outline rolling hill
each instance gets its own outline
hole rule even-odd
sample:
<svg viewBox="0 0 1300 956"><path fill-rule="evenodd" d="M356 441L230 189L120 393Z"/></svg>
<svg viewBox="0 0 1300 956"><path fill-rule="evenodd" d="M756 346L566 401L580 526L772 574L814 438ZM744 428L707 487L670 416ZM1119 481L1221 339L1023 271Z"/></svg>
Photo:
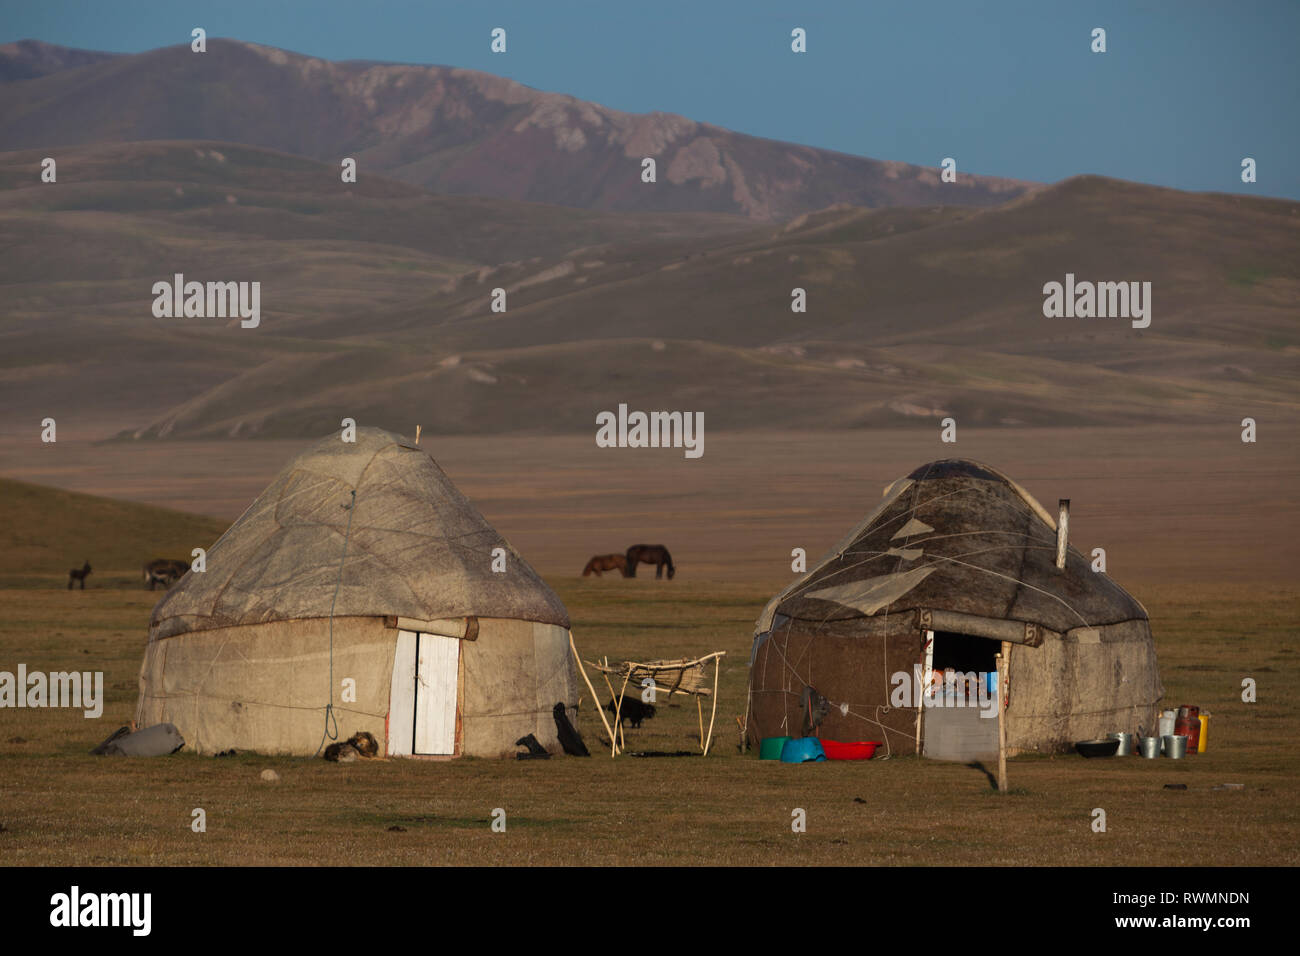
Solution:
<svg viewBox="0 0 1300 956"><path fill-rule="evenodd" d="M711 428L904 426L949 415L981 425L1203 422L1294 411L1300 289L1300 208L1288 201L1186 193L1091 177L1078 177L993 208L836 206L774 226L720 214L611 213L509 201L440 196L378 176L344 188L331 166L279 153L204 141L79 147L66 154L56 186L33 181L39 152L0 153L0 298L0 401L17 419L48 416L131 438L306 437L330 430L345 416L395 428L420 420L431 433L588 432L598 411L618 406L705 410ZM233 320L155 319L151 283L177 272L196 279L262 281L262 325L250 331ZM1123 319L1045 319L1042 286L1069 273L1088 279L1152 282L1152 324L1141 331ZM808 290L807 313L790 311L794 287ZM488 308L495 287L507 291L506 313Z"/></svg>
<svg viewBox="0 0 1300 956"><path fill-rule="evenodd" d="M188 560L193 547L209 547L227 528L228 522L193 514L0 478L0 493L5 519L0 525L0 586L23 587L66 584L68 570L88 559L94 568L86 583L88 588L119 586L143 587L140 567L157 556Z"/></svg>
<svg viewBox="0 0 1300 956"><path fill-rule="evenodd" d="M114 58L117 54L68 48L31 39L0 45L0 83L30 79L74 68L103 62Z"/></svg>

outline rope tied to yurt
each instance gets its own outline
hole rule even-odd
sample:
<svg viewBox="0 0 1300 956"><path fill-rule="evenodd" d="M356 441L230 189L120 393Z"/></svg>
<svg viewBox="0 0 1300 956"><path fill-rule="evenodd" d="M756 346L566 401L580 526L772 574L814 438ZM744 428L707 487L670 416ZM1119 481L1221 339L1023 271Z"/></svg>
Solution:
<svg viewBox="0 0 1300 956"><path fill-rule="evenodd" d="M344 541L336 582L336 586L332 597L328 628L329 638L329 677L327 703L325 709L325 725L322 738L313 757L319 755L327 740L338 740L338 729L332 702L334 686L333 669L334 658L333 643L333 624L337 599L341 584L350 535L350 531L355 508L356 490L352 489L350 503L344 506L349 512Z"/></svg>
<svg viewBox="0 0 1300 956"><path fill-rule="evenodd" d="M843 716L856 718L873 725L879 729L884 737L885 755L879 759L886 760L892 756L892 744L889 735L894 734L911 739L909 733L888 726L879 720L865 715L853 709L853 704L847 701L838 701L826 698L829 704L840 711ZM798 671L797 665L803 661L803 655L795 662L791 662L774 634L768 646L776 653L788 674L810 689L811 671L805 676ZM875 718L880 717L882 711L888 713L895 709L888 705L874 705ZM783 715L779 727L779 732L790 732L788 713ZM784 635L788 641L792 626L787 620ZM788 688L782 691L768 690L759 693L790 693ZM804 647L804 654L807 654L811 644ZM750 694L751 702L754 691L751 685ZM862 706L872 707L869 703Z"/></svg>

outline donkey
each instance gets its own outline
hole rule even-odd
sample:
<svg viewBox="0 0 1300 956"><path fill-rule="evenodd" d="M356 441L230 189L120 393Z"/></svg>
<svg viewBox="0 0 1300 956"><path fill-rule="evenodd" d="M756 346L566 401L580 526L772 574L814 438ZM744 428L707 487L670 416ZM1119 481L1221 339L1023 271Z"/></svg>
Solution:
<svg viewBox="0 0 1300 956"><path fill-rule="evenodd" d="M668 550L662 545L634 545L626 551L627 577L635 577L637 563L657 564L656 579L662 578L665 565L667 568L669 581L675 577L675 568Z"/></svg>
<svg viewBox="0 0 1300 956"><path fill-rule="evenodd" d="M627 564L627 558L622 554L607 554L593 556L582 571L584 577L594 574L601 576L602 572L616 570L624 577L628 577Z"/></svg>
<svg viewBox="0 0 1300 956"><path fill-rule="evenodd" d="M74 581L79 581L81 589L85 590L85 580L88 575L92 573L92 567L87 559L81 569L70 569L69 574L68 589L72 590Z"/></svg>
<svg viewBox="0 0 1300 956"><path fill-rule="evenodd" d="M156 559L143 566L143 577L150 590L154 590L156 584L161 584L167 588L191 569L189 563L181 560L165 559Z"/></svg>

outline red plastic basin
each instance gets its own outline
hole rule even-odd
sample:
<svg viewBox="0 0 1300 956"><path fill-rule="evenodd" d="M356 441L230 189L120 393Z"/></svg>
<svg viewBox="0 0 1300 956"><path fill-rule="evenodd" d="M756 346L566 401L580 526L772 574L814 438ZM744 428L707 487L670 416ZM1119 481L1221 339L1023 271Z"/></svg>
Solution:
<svg viewBox="0 0 1300 956"><path fill-rule="evenodd" d="M874 741L864 742L840 742L824 739L820 740L828 760L867 760L873 757L877 747L884 746L881 742Z"/></svg>

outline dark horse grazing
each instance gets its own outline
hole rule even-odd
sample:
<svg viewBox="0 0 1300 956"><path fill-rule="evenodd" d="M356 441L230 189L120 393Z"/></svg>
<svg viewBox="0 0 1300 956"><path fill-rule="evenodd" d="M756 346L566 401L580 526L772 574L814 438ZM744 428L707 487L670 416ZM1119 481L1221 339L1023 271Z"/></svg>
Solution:
<svg viewBox="0 0 1300 956"><path fill-rule="evenodd" d="M73 589L73 581L80 581L81 589L85 590L85 579L93 571L89 562L87 559L81 569L70 569L69 573L68 590Z"/></svg>
<svg viewBox="0 0 1300 956"><path fill-rule="evenodd" d="M156 559L143 566L143 576L151 591L154 590L156 584L161 584L167 588L191 569L189 563L181 560L163 559Z"/></svg>
<svg viewBox="0 0 1300 956"><path fill-rule="evenodd" d="M626 556L626 576L635 577L637 563L657 564L656 579L662 578L664 567L667 567L669 580L673 579L675 572L675 568L668 550L662 545L635 545L627 549Z"/></svg>
<svg viewBox="0 0 1300 956"><path fill-rule="evenodd" d="M594 574L601 576L602 572L616 570L624 577L628 577L627 566L627 558L622 554L607 554L593 556L582 571L584 577Z"/></svg>

